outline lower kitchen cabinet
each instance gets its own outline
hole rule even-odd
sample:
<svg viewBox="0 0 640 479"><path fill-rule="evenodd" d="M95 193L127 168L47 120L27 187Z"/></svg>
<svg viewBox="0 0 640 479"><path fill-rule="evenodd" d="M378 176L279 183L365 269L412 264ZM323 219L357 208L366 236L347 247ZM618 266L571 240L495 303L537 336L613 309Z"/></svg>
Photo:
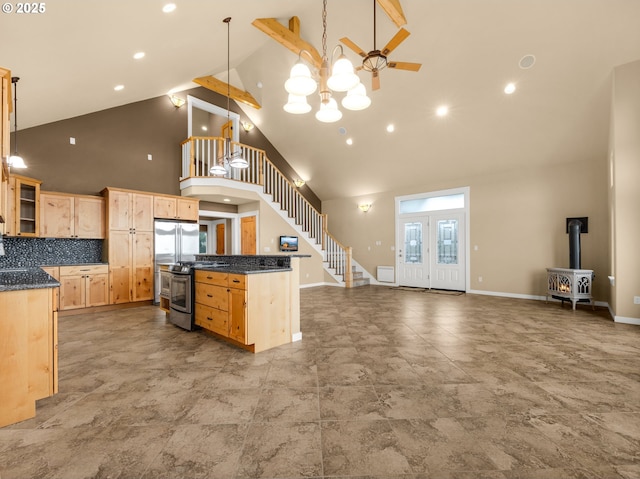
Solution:
<svg viewBox="0 0 640 479"><path fill-rule="evenodd" d="M0 427L34 417L36 413L36 400L58 393L58 371L57 312L54 305L54 288L42 288L0 292L0 366Z"/></svg>
<svg viewBox="0 0 640 479"><path fill-rule="evenodd" d="M73 266L60 266L60 310L66 310L100 306L109 304L109 274L108 265L77 265Z"/></svg>
<svg viewBox="0 0 640 479"><path fill-rule="evenodd" d="M291 342L291 301L289 284L290 272L277 272L250 274L232 274L202 270L195 270L195 323L203 328L223 337L228 338L254 352L259 352L277 346Z"/></svg>

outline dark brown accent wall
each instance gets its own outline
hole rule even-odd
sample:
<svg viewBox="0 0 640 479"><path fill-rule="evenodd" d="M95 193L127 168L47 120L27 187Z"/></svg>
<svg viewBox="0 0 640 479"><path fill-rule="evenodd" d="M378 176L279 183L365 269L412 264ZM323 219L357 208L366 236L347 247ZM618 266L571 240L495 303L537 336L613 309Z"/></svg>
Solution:
<svg viewBox="0 0 640 479"><path fill-rule="evenodd" d="M186 105L180 108L173 107L167 95L19 131L20 153L28 164L28 169L19 173L42 180L42 190L82 194L98 194L106 186L177 195L180 195L179 180L181 172L181 152L180 143L187 138L187 126L188 112ZM264 150L271 161L291 180L300 177L257 127L247 133L240 129L240 142ZM190 95L226 109L227 97L200 87L177 94L184 99ZM320 211L321 201L306 184L300 191L313 206ZM251 121L232 100L230 109L239 114L242 121ZM70 144L70 137L75 138L75 145ZM147 160L150 153L152 160Z"/></svg>

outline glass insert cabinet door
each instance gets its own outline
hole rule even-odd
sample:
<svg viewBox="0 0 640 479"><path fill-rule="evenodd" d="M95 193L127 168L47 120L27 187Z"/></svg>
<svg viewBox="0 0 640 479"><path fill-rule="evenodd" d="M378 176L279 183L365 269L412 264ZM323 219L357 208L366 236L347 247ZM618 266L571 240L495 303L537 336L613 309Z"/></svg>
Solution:
<svg viewBox="0 0 640 479"><path fill-rule="evenodd" d="M405 223L404 234L404 262L408 264L419 264L423 263L423 226L421 222L416 222L414 223Z"/></svg>
<svg viewBox="0 0 640 479"><path fill-rule="evenodd" d="M437 264L458 264L459 259L458 254L459 249L458 246L458 231L459 227L457 219L449 219L445 220L437 220L437 234L436 243L437 251L436 258Z"/></svg>

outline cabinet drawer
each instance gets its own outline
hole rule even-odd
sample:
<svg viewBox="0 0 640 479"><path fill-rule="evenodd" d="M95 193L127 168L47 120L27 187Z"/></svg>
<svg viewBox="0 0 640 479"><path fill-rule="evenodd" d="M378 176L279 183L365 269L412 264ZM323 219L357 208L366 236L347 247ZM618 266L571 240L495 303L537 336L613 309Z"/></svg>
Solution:
<svg viewBox="0 0 640 479"><path fill-rule="evenodd" d="M206 271L204 270L195 270L195 281L198 282L216 285L223 286L227 287L228 283L228 274L226 273Z"/></svg>
<svg viewBox="0 0 640 479"><path fill-rule="evenodd" d="M228 336L228 312L223 311L200 304L195 304L195 323L200 326L206 329L225 336Z"/></svg>
<svg viewBox="0 0 640 479"><path fill-rule="evenodd" d="M224 311L228 311L228 292L226 287L196 282L195 285L195 302Z"/></svg>
<svg viewBox="0 0 640 479"><path fill-rule="evenodd" d="M246 289L246 275L238 274L229 274L228 283L229 287L235 288L238 289Z"/></svg>
<svg viewBox="0 0 640 479"><path fill-rule="evenodd" d="M71 266L60 266L60 276L82 275L103 274L109 274L108 265L75 265Z"/></svg>

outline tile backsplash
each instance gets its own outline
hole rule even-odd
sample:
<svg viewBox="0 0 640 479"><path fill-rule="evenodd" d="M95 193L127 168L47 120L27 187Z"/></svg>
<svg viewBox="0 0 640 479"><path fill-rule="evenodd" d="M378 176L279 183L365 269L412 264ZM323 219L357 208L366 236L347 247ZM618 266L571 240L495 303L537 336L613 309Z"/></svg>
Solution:
<svg viewBox="0 0 640 479"><path fill-rule="evenodd" d="M95 239L69 239L35 238L2 237L5 255L0 257L0 269L48 265L56 265L90 263L102 263L102 250L103 240Z"/></svg>

